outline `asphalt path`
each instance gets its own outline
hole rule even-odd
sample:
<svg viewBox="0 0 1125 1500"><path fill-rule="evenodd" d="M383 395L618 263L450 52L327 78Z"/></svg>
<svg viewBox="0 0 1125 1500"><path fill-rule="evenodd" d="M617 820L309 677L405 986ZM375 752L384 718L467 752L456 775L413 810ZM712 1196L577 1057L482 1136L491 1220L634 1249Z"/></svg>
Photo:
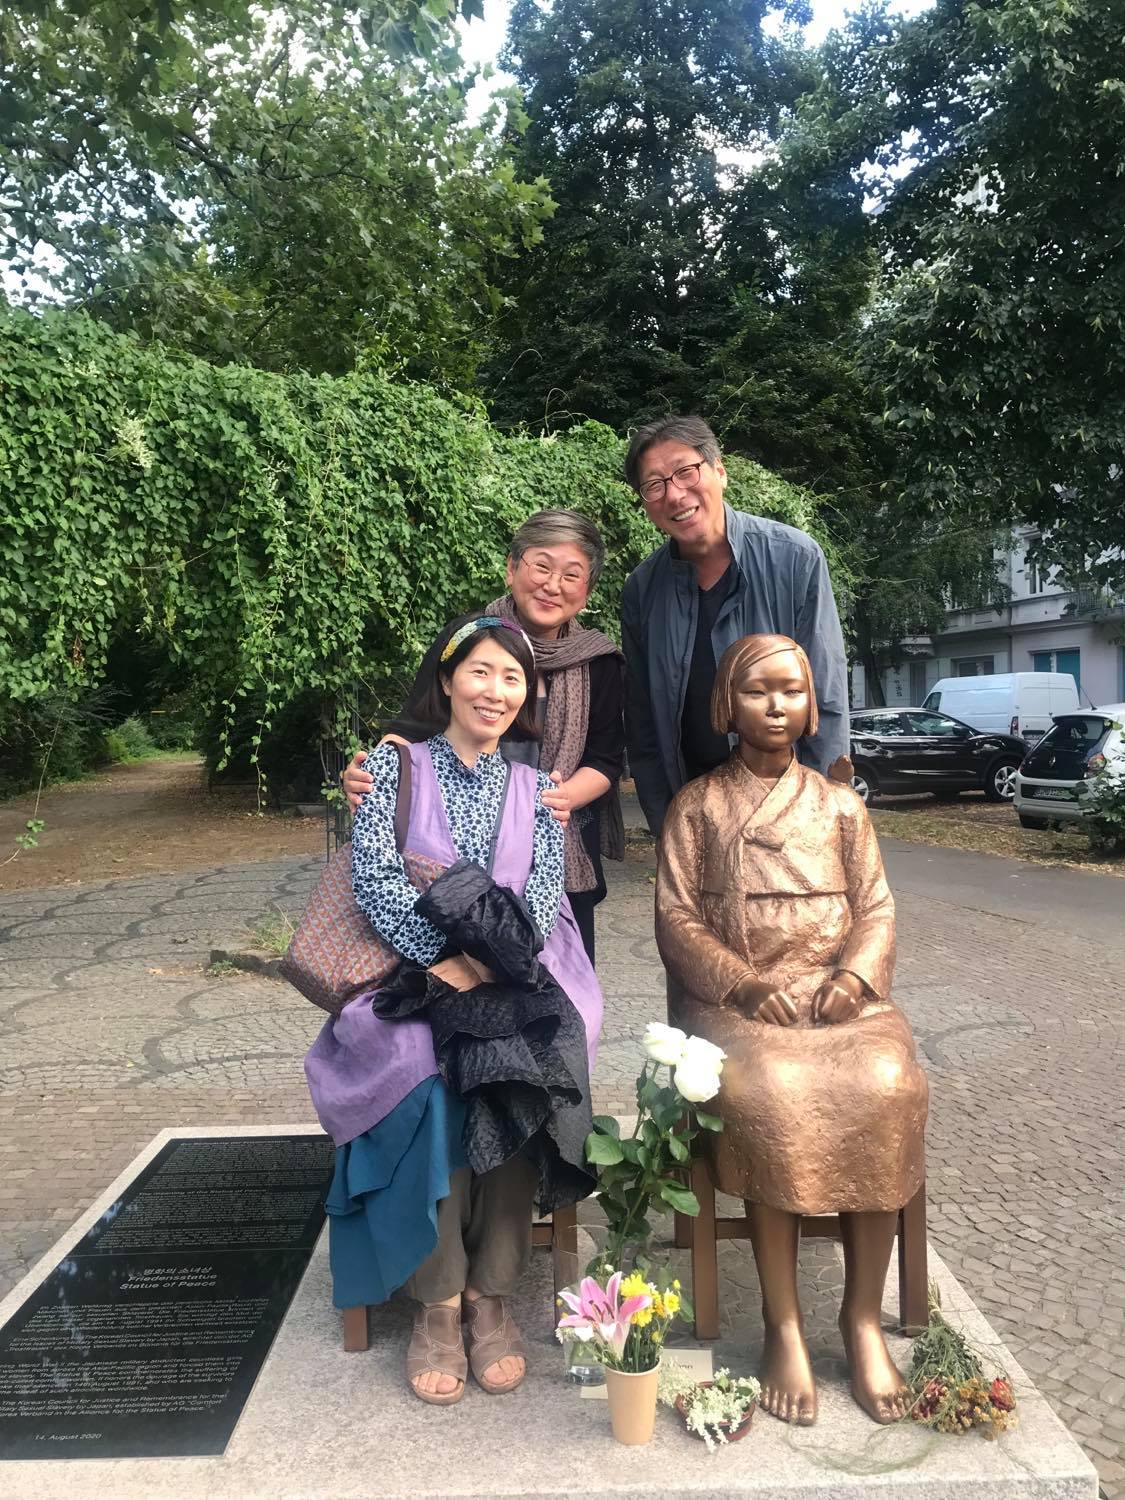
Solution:
<svg viewBox="0 0 1125 1500"><path fill-rule="evenodd" d="M1107 947L1125 954L1125 880L1059 867L1049 868L1026 862L986 854L929 846L883 836L879 840L892 892L926 898L1035 927L1039 932L1054 931L1073 937L1085 937L1103 949Z"/></svg>

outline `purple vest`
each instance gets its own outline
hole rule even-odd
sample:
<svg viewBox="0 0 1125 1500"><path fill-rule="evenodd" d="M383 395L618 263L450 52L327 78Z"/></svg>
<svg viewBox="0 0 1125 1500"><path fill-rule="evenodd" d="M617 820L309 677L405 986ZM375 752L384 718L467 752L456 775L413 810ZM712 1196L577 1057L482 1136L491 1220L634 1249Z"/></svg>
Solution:
<svg viewBox="0 0 1125 1500"><path fill-rule="evenodd" d="M322 1126L339 1147L377 1125L421 1082L437 1073L430 1026L425 1020L382 1020L373 1014L369 993L356 995L336 1018L328 1020L305 1057L305 1071L312 1099ZM567 897L563 895L558 920L540 955L541 962L575 1006L585 1025L591 1075L593 1071L603 1011L603 994L585 951ZM532 767L513 763L492 872L496 882L522 894L531 870L536 774ZM457 859L427 744L412 744L411 812L406 846L448 867Z"/></svg>

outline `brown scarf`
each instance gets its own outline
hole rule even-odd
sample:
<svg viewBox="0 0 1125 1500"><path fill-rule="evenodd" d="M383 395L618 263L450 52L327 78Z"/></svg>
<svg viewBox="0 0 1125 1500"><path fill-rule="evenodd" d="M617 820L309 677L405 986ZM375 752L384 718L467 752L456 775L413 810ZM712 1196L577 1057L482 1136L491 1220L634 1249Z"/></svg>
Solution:
<svg viewBox="0 0 1125 1500"><path fill-rule="evenodd" d="M622 655L612 640L600 631L586 629L573 619L562 626L556 639L532 638L537 670L550 679L540 757L541 770L558 772L564 781L577 771L585 746L589 725L590 700L589 661L605 655ZM573 813L564 837L564 882L566 891L581 892L594 889L597 883L593 867L581 836L581 828L592 813L588 807ZM616 782L602 801L603 815L600 819L600 847L604 856L617 860L624 859L624 827L618 788ZM513 598L509 594L486 605L487 611L519 623Z"/></svg>

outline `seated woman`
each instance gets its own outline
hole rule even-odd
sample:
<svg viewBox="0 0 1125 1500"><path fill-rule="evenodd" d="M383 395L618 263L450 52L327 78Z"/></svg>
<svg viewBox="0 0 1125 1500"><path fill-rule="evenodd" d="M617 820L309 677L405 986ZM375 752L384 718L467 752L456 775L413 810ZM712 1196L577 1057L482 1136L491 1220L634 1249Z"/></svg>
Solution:
<svg viewBox="0 0 1125 1500"><path fill-rule="evenodd" d="M342 1307L379 1303L401 1285L420 1303L407 1356L408 1377L417 1396L431 1404L451 1404L462 1398L469 1364L478 1383L491 1394L514 1390L525 1372L524 1344L503 1299L512 1294L529 1255L533 1198L548 1210L590 1191L581 1149L589 1114L589 1075L601 1022L602 996L563 891L563 830L541 800L550 780L526 765L510 765L498 753L499 738L514 726L532 736L535 670L531 645L519 627L492 615L451 622L420 671L404 719L412 728L410 818L404 847L444 870L423 895L409 883L393 830L401 760L396 746L386 743L371 755L376 781L355 819L352 860L355 897L381 936L404 956L399 971L378 992L358 994L326 1025L306 1057L306 1074L319 1117L339 1149L328 1206L335 1304ZM511 1119L504 1114L503 1072L481 1058L475 1029L464 1045L475 1072L473 1089L446 1085L464 1078L449 1062L457 1028L435 1018L466 1007L457 993L478 989L489 1018L501 1012L517 1017L499 1061L515 1055L521 1069ZM496 974L490 969L489 920L496 925ZM535 1012L527 1037L518 1030L524 1009ZM463 1315L470 1340L468 1362L462 1338ZM542 1063L542 1086L529 1093ZM430 1018L417 1013L420 993ZM496 1165L474 1173L481 1159Z"/></svg>
<svg viewBox="0 0 1125 1500"><path fill-rule="evenodd" d="M875 1421L890 1423L905 1412L905 1383L891 1360L880 1327L881 1299L900 1208L914 1196L924 1176L923 1137L929 1095L907 1022L890 997L895 947L894 911L874 833L858 795L797 762L792 745L818 726L814 686L806 654L787 636L754 635L732 644L720 662L711 705L716 732L737 731L740 743L726 764L684 787L672 802L661 838L656 904L657 943L672 980L674 1020L722 1047L727 1054L718 1106L726 1129L709 1142L718 1189L744 1199L762 1291L765 1338L762 1403L775 1417L804 1424L816 1419L816 1393L796 1294L800 1216L839 1213L845 1261L845 1286L840 1322L855 1398Z"/></svg>
<svg viewBox="0 0 1125 1500"><path fill-rule="evenodd" d="M623 689L624 662L618 646L602 632L585 628L578 622L605 565L605 544L596 526L579 512L553 508L531 515L513 536L507 566L508 593L485 607L486 614L497 614L521 626L531 637L536 655L537 693L532 706L540 735L534 739L505 738L505 755L551 772L558 784L548 789L543 800L556 812L570 815L564 841L565 888L591 963L595 956L594 908L607 894L601 857L624 858L624 831L617 786L624 764ZM343 772L343 786L354 808L370 789L372 762L360 751Z"/></svg>

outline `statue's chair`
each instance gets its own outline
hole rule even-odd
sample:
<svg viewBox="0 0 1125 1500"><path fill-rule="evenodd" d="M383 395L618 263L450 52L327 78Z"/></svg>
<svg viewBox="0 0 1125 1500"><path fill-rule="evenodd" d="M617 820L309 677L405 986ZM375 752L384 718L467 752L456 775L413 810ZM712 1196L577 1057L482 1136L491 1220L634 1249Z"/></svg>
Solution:
<svg viewBox="0 0 1125 1500"><path fill-rule="evenodd" d="M570 1205L554 1211L551 1216L534 1222L532 1226L532 1247L548 1248L552 1253L555 1297L561 1289L578 1281L577 1216L577 1205ZM344 1348L346 1352L363 1352L369 1347L369 1318L366 1304L343 1308Z"/></svg>
<svg viewBox="0 0 1125 1500"><path fill-rule="evenodd" d="M690 1168L690 1184L701 1206L698 1218L675 1213L675 1243L678 1248L690 1249L696 1339L715 1340L719 1334L718 1241L728 1239L750 1239L749 1222L745 1216L718 1217L716 1210L716 1193L709 1166L705 1158L695 1153ZM928 1285L925 1183L899 1214L897 1238L899 1281L899 1315L903 1331L912 1335L921 1332L928 1323ZM804 1216L801 1221L801 1237L839 1239L840 1229L838 1216Z"/></svg>

